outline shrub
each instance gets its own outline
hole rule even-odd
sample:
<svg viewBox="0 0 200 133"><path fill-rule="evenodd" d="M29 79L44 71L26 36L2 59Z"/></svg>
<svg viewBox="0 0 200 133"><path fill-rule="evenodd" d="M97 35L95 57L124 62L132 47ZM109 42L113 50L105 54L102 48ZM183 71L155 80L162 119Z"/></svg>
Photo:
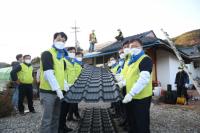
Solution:
<svg viewBox="0 0 200 133"><path fill-rule="evenodd" d="M10 115L11 115L12 110L13 112L13 107L11 102L12 96L11 90L9 86L10 86L10 82L7 86L7 89L5 91L1 92L0 93L0 118L3 117Z"/></svg>

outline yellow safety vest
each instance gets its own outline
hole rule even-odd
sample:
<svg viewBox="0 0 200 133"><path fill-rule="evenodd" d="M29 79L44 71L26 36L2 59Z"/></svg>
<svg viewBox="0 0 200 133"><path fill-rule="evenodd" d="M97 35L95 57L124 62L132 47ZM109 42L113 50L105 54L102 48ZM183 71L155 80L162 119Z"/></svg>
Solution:
<svg viewBox="0 0 200 133"><path fill-rule="evenodd" d="M76 74L74 64L70 63L71 62L66 59L63 60L66 62L66 69L64 73L65 79L67 82L67 83L72 85L72 83L73 85L76 79Z"/></svg>
<svg viewBox="0 0 200 133"><path fill-rule="evenodd" d="M125 79L126 75L128 68L128 64L131 56L129 55L127 55L127 57L125 61L123 69L121 71L120 75L122 75Z"/></svg>
<svg viewBox="0 0 200 133"><path fill-rule="evenodd" d="M116 74L119 67L119 65L117 65L113 68L111 68L111 72L115 74Z"/></svg>
<svg viewBox="0 0 200 133"><path fill-rule="evenodd" d="M79 64L75 62L74 66L75 68L75 75L77 79L81 73L82 69L82 66Z"/></svg>
<svg viewBox="0 0 200 133"><path fill-rule="evenodd" d="M61 60L57 59L57 53L56 49L52 48L48 51L52 54L53 62L53 64L54 74L57 81L59 85L61 90L64 90L64 58L59 59ZM43 69L42 62L40 62L40 87L43 90L52 90L50 85L49 85L48 81L46 81L44 77L44 73Z"/></svg>
<svg viewBox="0 0 200 133"><path fill-rule="evenodd" d="M33 82L33 76L32 75L33 71L33 67L31 66L27 66L27 65L23 63L19 64L21 65L21 71L18 72L17 75L20 82L24 84L32 84Z"/></svg>
<svg viewBox="0 0 200 133"><path fill-rule="evenodd" d="M127 76L125 77L126 81L126 92L129 93L133 86L137 81L139 78L140 73L139 66L139 65L143 58L148 56L146 55L144 55L140 57L137 61L133 63L128 67L127 74L126 74ZM142 99L148 97L152 95L152 74L149 82L140 93L135 95L133 98L134 99Z"/></svg>

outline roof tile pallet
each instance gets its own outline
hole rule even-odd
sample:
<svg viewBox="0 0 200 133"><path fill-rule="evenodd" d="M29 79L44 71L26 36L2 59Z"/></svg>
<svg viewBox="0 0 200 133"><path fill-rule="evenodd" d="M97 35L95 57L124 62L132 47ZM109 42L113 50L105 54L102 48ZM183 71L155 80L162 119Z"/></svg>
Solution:
<svg viewBox="0 0 200 133"><path fill-rule="evenodd" d="M83 100L86 102L97 102L101 100L105 102L114 102L120 100L121 98L118 86L116 85L115 84L115 80L112 74L107 70L103 68L98 68L93 66L87 65L85 65L81 74L74 84L66 94L65 97L65 101L69 102L70 103L77 103L82 101Z"/></svg>
<svg viewBox="0 0 200 133"><path fill-rule="evenodd" d="M113 123L111 119L109 114L108 109L101 109L97 108L93 108L91 109L87 109L84 111L83 118L80 124L80 126L78 132L79 133L116 133L115 127L114 129L112 122Z"/></svg>

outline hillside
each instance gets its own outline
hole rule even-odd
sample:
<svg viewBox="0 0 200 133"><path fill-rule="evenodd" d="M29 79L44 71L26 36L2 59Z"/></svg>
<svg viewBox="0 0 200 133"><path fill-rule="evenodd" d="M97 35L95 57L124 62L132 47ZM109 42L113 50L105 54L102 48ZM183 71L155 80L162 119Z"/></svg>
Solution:
<svg viewBox="0 0 200 133"><path fill-rule="evenodd" d="M183 34L177 37L173 38L173 39L175 43L175 44L185 46L191 46L195 45L200 44L200 29L198 29L196 30L190 31Z"/></svg>

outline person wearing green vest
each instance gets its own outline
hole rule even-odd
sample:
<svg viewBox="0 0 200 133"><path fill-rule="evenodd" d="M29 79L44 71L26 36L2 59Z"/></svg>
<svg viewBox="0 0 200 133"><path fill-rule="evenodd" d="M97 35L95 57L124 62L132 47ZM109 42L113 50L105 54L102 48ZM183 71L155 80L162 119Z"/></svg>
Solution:
<svg viewBox="0 0 200 133"><path fill-rule="evenodd" d="M14 82L15 81L19 86L19 92L18 109L20 114L22 115L26 114L24 112L24 107L23 103L25 95L27 98L29 111L33 113L35 113L35 110L33 106L33 90L32 86L33 80L33 67L31 65L31 56L29 55L24 55L23 58L24 62L19 65L14 69L11 71L11 75Z"/></svg>
<svg viewBox="0 0 200 133"><path fill-rule="evenodd" d="M111 72L114 74L116 74L119 67L119 65L115 58L113 57L111 57L109 61L110 67Z"/></svg>
<svg viewBox="0 0 200 133"><path fill-rule="evenodd" d="M92 32L89 36L89 44L90 42L89 52L94 52L94 46L97 42L96 33L95 35L95 30L92 30Z"/></svg>
<svg viewBox="0 0 200 133"><path fill-rule="evenodd" d="M73 59L74 63L74 68L73 66L75 74L74 79L74 83L78 78L81 73L82 69L83 62L82 64L83 53L79 52L76 52L75 58ZM72 121L70 120L74 120L73 115L73 113L76 118L76 120L80 120L80 118L81 118L79 113L78 110L78 103L73 103L71 104L70 105L69 113L67 119L67 120ZM70 50L67 51L71 52Z"/></svg>
<svg viewBox="0 0 200 133"><path fill-rule="evenodd" d="M127 113L129 128L129 132L132 133L136 133L134 132L141 133L150 133L150 126L149 128L150 122L150 107L152 95L152 75L151 77L152 70L152 66L153 66L151 58L145 54L142 47L143 45L142 41L139 39L132 39L134 40L130 40L130 49L131 57L128 63L128 69L125 77L126 85L126 95L123 100L123 104L127 104Z"/></svg>
<svg viewBox="0 0 200 133"><path fill-rule="evenodd" d="M124 79L126 75L126 71L128 67L128 63L130 59L130 53L129 44L129 40L123 43L123 46L119 51L120 60L124 61L123 62L121 66L120 64L120 68L118 70L117 74L115 76L116 79L118 83L117 83L118 85L121 89L122 96L125 97L126 93L126 89L125 84L123 80ZM127 115L126 116L127 112L126 105L123 104L121 100L118 108L119 109L121 113L120 114L121 118L119 126L124 126L124 130L127 130L128 129L127 122L128 122Z"/></svg>
<svg viewBox="0 0 200 133"><path fill-rule="evenodd" d="M59 127L59 121L61 102L63 101L64 95L69 89L69 86L67 82L64 77L64 71L66 67L64 63L64 56L65 52L64 47L65 49L65 43L67 40L67 35L63 32L57 32L59 33L55 33L53 38L54 40L52 48L48 50L43 52L41 56L40 69L40 99L43 110L43 112L41 124L40 129L40 133L56 133L60 132L61 133L69 131L72 131L72 129L68 128L67 127L58 131Z"/></svg>
<svg viewBox="0 0 200 133"><path fill-rule="evenodd" d="M127 74L128 67L128 63L130 59L130 48L129 47L130 41L125 41L123 44L123 50L125 58L125 61L123 67L120 72L121 73L119 73L115 75L115 79L117 80L117 85L121 88L119 89L124 89L125 87L125 77L127 76L126 72Z"/></svg>

